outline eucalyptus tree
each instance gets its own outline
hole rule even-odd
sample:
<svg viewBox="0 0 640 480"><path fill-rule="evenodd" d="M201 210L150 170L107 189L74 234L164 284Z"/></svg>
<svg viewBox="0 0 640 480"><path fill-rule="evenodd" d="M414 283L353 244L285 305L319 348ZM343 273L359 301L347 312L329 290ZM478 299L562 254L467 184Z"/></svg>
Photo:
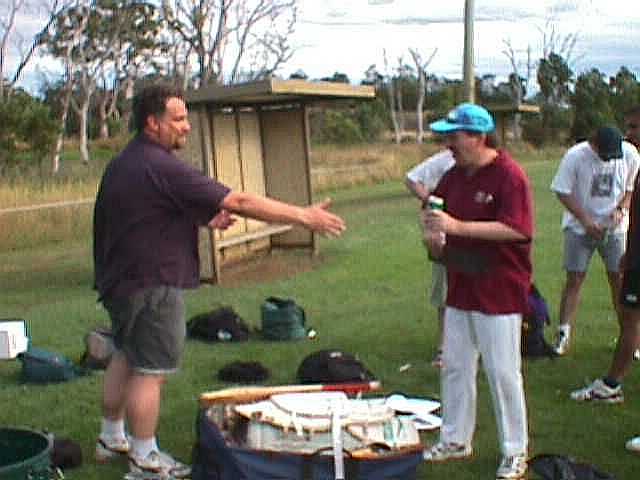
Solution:
<svg viewBox="0 0 640 480"><path fill-rule="evenodd" d="M573 80L573 73L567 62L561 55L552 52L538 62L537 79L540 89L541 116L543 141L552 141L556 142L562 140L561 135L569 125L570 87Z"/></svg>
<svg viewBox="0 0 640 480"><path fill-rule="evenodd" d="M27 65L33 59L52 23L56 12L60 9L60 5L66 0L0 0L0 102L17 89L13 88L18 84ZM41 20L45 23L41 30L34 34L23 28L18 28L18 23L28 17L37 20ZM8 60L10 56L16 59L15 66L9 75Z"/></svg>
<svg viewBox="0 0 640 480"><path fill-rule="evenodd" d="M409 50L415 64L418 78L417 87L416 112L417 121L416 136L416 141L419 145L423 143L424 131L423 125L424 105L427 83L427 68L437 53L437 49L436 47L425 61L417 49L409 49Z"/></svg>
<svg viewBox="0 0 640 480"><path fill-rule="evenodd" d="M21 10L28 7L27 0L4 0L0 5L0 101L3 101L5 97L5 91L10 91L10 85L6 84L5 76L6 76L7 59L12 38L17 34L16 23Z"/></svg>
<svg viewBox="0 0 640 480"><path fill-rule="evenodd" d="M138 74L142 64L151 58L156 47L155 38L161 27L155 7L149 2L130 0L76 0L57 15L51 33L47 38L48 51L61 62L64 68L64 83L59 135L52 170L57 171L67 115L71 106L79 118L79 145L82 162L88 163L90 158L88 149L89 113L92 98L97 88L99 78L107 79L118 88L129 84L129 78ZM107 109L113 111L115 105Z"/></svg>
<svg viewBox="0 0 640 480"><path fill-rule="evenodd" d="M126 128L130 114L130 102L132 98L135 81L150 71L158 70L158 59L167 52L168 47L160 35L164 26L158 9L151 3L144 1L118 0L101 0L101 8L109 12L102 24L103 30L100 35L107 41L114 41L110 49L103 49L107 57L107 61L103 63L98 75L104 86L101 97L97 103L98 131L101 138L107 138L109 135L107 119L117 117L122 113L123 123ZM122 100L123 112L117 111L118 100Z"/></svg>
<svg viewBox="0 0 640 480"><path fill-rule="evenodd" d="M594 68L586 72L581 73L576 79L574 91L571 97L571 102L573 109L573 123L571 129L572 140L577 141L587 139L592 132L597 128L601 126L615 124L615 116L610 101L610 89L605 75L597 69Z"/></svg>
<svg viewBox="0 0 640 480"><path fill-rule="evenodd" d="M609 78L609 82L611 98L611 104L618 125L623 125L626 112L631 108L640 105L640 85L634 73L630 71L627 67L622 66L614 77Z"/></svg>
<svg viewBox="0 0 640 480"><path fill-rule="evenodd" d="M294 51L289 42L297 20L298 0L162 0L161 4L164 18L172 31L177 32L180 37L189 47L189 54L194 56L198 67L197 77L199 84L235 82L269 76L293 55Z"/></svg>

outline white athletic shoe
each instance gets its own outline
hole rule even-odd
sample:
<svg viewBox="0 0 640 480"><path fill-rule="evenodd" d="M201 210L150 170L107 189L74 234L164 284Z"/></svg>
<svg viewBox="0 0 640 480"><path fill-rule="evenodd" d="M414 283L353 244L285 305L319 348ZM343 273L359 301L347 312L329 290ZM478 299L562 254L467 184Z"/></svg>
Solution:
<svg viewBox="0 0 640 480"><path fill-rule="evenodd" d="M566 332L562 330L558 330L556 340L554 344L553 349L558 356L562 356L567 354L569 349L570 343L570 335L566 333Z"/></svg>
<svg viewBox="0 0 640 480"><path fill-rule="evenodd" d="M497 470L496 477L497 480L515 479L519 479L523 477L527 470L527 459L525 454L519 454L517 455L507 456L503 457L501 462Z"/></svg>
<svg viewBox="0 0 640 480"><path fill-rule="evenodd" d="M632 438L626 442L625 447L628 450L635 453L640 454L640 436L637 436Z"/></svg>
<svg viewBox="0 0 640 480"><path fill-rule="evenodd" d="M153 450L144 458L137 457L133 455L129 454L129 461L130 475L147 478L178 479L189 477L191 473L191 467L176 460L168 454L164 452Z"/></svg>
<svg viewBox="0 0 640 480"><path fill-rule="evenodd" d="M123 458L129 452L130 446L128 438L119 436L113 437L100 436L96 442L95 455L96 462L101 463L105 463L119 458Z"/></svg>
<svg viewBox="0 0 640 480"><path fill-rule="evenodd" d="M581 402L586 401L592 401L615 404L624 402L624 396L622 388L622 385L612 388L606 385L602 379L597 379L589 385L581 389L571 392L570 396L573 400Z"/></svg>
<svg viewBox="0 0 640 480"><path fill-rule="evenodd" d="M424 451L423 455L423 459L428 462L441 462L458 459L463 459L472 455L472 447L459 444L451 443L438 442L429 449Z"/></svg>

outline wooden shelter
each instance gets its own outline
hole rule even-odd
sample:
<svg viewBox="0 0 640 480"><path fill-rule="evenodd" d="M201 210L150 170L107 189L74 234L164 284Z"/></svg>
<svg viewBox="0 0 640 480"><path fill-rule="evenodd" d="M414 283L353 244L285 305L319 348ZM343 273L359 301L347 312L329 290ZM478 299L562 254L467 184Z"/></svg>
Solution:
<svg viewBox="0 0 640 480"><path fill-rule="evenodd" d="M506 133L509 120L517 114L528 113L540 113L540 106L529 104L520 104L519 106L509 105L499 105L487 106L487 108L494 116L496 123L496 131L500 140L502 146L506 145Z"/></svg>
<svg viewBox="0 0 640 480"><path fill-rule="evenodd" d="M271 79L227 86L212 86L188 92L186 97L192 131L186 148L182 150L183 159L193 164L209 176L229 186L236 191L244 191L267 196L298 205L309 205L312 201L309 152L308 106L319 103L351 102L375 97L374 87L347 84ZM274 225L249 219L240 219L232 227L223 232L202 228L200 234L201 275L203 279L218 284L221 280L221 269L225 264L241 261L259 252L278 247L306 248L315 254L317 246L315 235L302 228L289 225Z"/></svg>

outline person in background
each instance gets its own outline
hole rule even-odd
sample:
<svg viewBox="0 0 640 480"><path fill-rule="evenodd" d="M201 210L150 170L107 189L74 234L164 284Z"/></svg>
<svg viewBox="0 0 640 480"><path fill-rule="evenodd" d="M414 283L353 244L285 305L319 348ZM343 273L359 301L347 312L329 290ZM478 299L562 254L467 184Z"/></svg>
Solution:
<svg viewBox="0 0 640 480"><path fill-rule="evenodd" d="M433 193L444 199L446 211L427 209L424 215L425 230L436 234L424 236L431 255L446 265L448 285L444 323L443 346L443 365L441 373L442 422L439 441L424 453L425 462L439 462L468 457L472 454L472 442L476 421L477 371L480 358L489 381L502 457L496 473L496 479L515 479L524 477L527 469L528 439L526 406L521 369L521 334L522 316L527 310L527 297L531 282L531 250L533 231L533 204L529 182L523 170L506 151L497 148L494 119L486 109L478 105L466 103L458 106L443 119L431 124L432 131L446 136L445 142L455 158L455 166L445 174ZM442 242L438 232L446 233L446 242Z"/></svg>
<svg viewBox="0 0 640 480"><path fill-rule="evenodd" d="M177 370L184 346L185 328L183 290L199 286L198 226L225 229L235 222L232 213L274 223L292 223L322 234L338 237L345 229L344 220L328 211L329 201L305 207L297 206L243 192L236 192L204 175L178 158L173 151L185 147L190 128L183 92L171 87L149 86L135 97L133 106L137 136L107 166L100 184L94 211L94 251L95 287L103 304L110 315L116 350L104 375L102 424L96 447L96 460L101 463L126 454L132 474L179 478L189 476L190 468L159 449L156 437L162 388L167 376Z"/></svg>
<svg viewBox="0 0 640 480"><path fill-rule="evenodd" d="M571 392L571 398L578 401L601 401L607 403L618 403L623 401L622 381L631 368L634 358L640 345L640 190L639 179L636 177L630 204L630 223L627 235L626 252L621 261L621 268L622 278L619 299L621 315L619 336L614 354L606 376L595 380L590 386ZM626 139L635 146L640 145L640 105L625 113ZM640 454L640 435L627 440L625 447L630 451Z"/></svg>
<svg viewBox="0 0 640 480"><path fill-rule="evenodd" d="M634 145L636 149L640 149L640 104L628 110L625 114L625 140L630 143Z"/></svg>
<svg viewBox="0 0 640 480"><path fill-rule="evenodd" d="M410 192L419 199L423 210L427 204L430 195L437 185L444 174L454 165L455 161L450 150L446 149L439 152L426 159L408 172L406 176L405 183ZM432 281L430 297L430 304L437 308L438 322L438 348L431 364L439 369L442 365L442 336L444 311L447 287L445 266L438 262L432 262Z"/></svg>
<svg viewBox="0 0 640 480"><path fill-rule="evenodd" d="M565 208L562 221L564 237L564 267L566 275L559 308L559 323L554 348L557 355L564 355L568 352L581 290L593 254L596 249L605 264L612 302L620 323L620 314L618 310L619 272L620 260L624 252L628 222L628 211L633 186L640 161L637 150L630 143L623 141L621 132L615 127L604 126L597 129L589 141L579 142L566 152L551 185L551 189Z"/></svg>

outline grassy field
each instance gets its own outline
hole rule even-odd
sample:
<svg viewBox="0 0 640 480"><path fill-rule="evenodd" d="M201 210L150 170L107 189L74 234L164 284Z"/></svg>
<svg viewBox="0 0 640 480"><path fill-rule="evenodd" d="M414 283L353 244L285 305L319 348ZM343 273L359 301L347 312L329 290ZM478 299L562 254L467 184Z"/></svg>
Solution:
<svg viewBox="0 0 640 480"><path fill-rule="evenodd" d="M248 343L212 345L189 341L182 369L167 385L159 432L161 444L182 459L188 459L194 438L193 423L197 410L197 397L201 392L224 387L215 377L219 368L232 360L259 360L273 372L270 384L293 383L297 366L306 354L321 348L340 348L358 355L382 381L385 392L401 391L413 395L438 397L439 387L438 371L428 365L436 343L435 312L425 302L430 270L419 236L416 205L398 180L334 191L335 210L346 218L350 229L340 240L321 241L321 255L309 271L271 282L251 282L232 287L203 287L187 294L188 315L200 313L221 304L231 304L250 325L259 327L259 305L269 295L293 297L307 310L308 323L318 331L316 340L291 343L268 343L254 335ZM527 361L524 368L531 441L530 454L549 453L568 454L595 464L622 479L636 479L640 458L624 451L624 440L640 432L640 376L636 368L625 382L626 404L613 406L575 404L567 397L570 390L603 373L610 361L617 332L601 262L596 259L586 282L579 312L576 346L572 356L554 360ZM77 360L83 350L82 335L94 325L107 323L107 315L96 303L91 287L92 277L90 236L83 228L74 239L28 247L0 250L0 317L22 317L29 322L34 346L57 351ZM91 457L99 425L100 373L65 384L30 387L19 383L19 362L0 362L0 424L44 429L80 442L86 458L83 468L67 472L67 479L120 479L127 468L123 465L96 466ZM561 268L560 206L548 189L558 155L526 151L522 157L535 189L537 231L534 252L535 280L551 306L555 322L563 275ZM420 479L445 478L452 480L493 478L499 455L495 425L486 379L480 373L477 426L473 461L420 466ZM432 433L423 438L427 444L438 438ZM412 364L408 370L399 374L400 365Z"/></svg>

